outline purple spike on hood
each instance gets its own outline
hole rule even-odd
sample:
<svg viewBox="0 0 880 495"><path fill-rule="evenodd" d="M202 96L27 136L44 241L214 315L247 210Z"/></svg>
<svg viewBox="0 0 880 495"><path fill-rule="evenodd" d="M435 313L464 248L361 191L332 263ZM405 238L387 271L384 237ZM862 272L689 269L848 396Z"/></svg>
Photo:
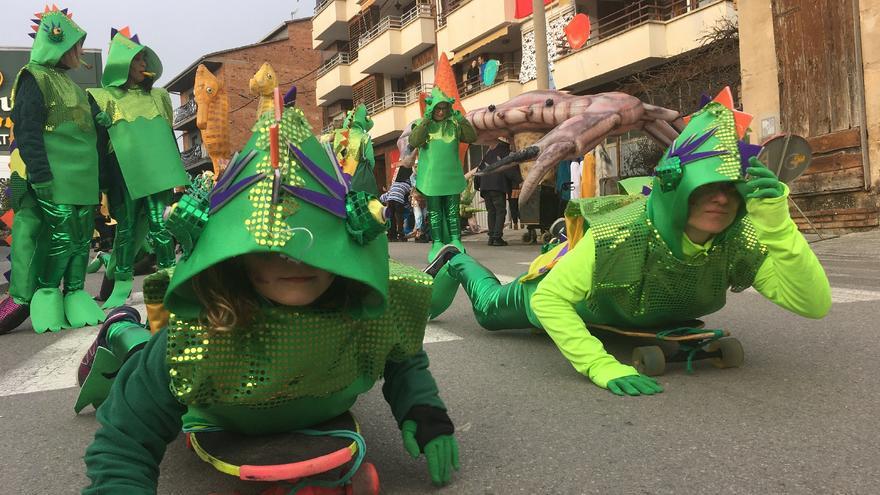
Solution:
<svg viewBox="0 0 880 495"><path fill-rule="evenodd" d="M641 192L642 195L646 196L650 196L651 192L651 188L647 186L643 186Z"/></svg>
<svg viewBox="0 0 880 495"><path fill-rule="evenodd" d="M703 94L702 93L700 100L698 110L703 108L704 107L709 103L713 100L712 99L709 95Z"/></svg>
<svg viewBox="0 0 880 495"><path fill-rule="evenodd" d="M337 183L336 179L325 172L297 147L289 143L289 148L296 156L299 163L303 165L307 172L311 175L329 191L335 198L340 199L344 197L347 191L344 185Z"/></svg>
<svg viewBox="0 0 880 495"><path fill-rule="evenodd" d="M296 101L297 93L297 86L292 86L285 94L283 100L283 105L286 107L295 105Z"/></svg>
<svg viewBox="0 0 880 495"><path fill-rule="evenodd" d="M741 175L745 177L747 168L750 166L749 161L750 157L755 157L759 155L763 148L759 145L753 145L742 141L738 141L738 146L741 162Z"/></svg>
<svg viewBox="0 0 880 495"><path fill-rule="evenodd" d="M34 39L35 39L36 35L36 33L34 32L31 32L27 33L28 36Z"/></svg>
<svg viewBox="0 0 880 495"><path fill-rule="evenodd" d="M243 179L227 189L220 191L215 191L211 194L210 201L210 214L212 214L224 206L232 199L250 186L256 183L266 177L266 173L259 173Z"/></svg>
<svg viewBox="0 0 880 495"><path fill-rule="evenodd" d="M321 208L340 218L346 218L345 200L334 198L314 191L282 183L281 187L287 192L302 200Z"/></svg>
<svg viewBox="0 0 880 495"><path fill-rule="evenodd" d="M111 36L110 34L111 41L115 36L119 32L118 29L111 27Z"/></svg>
<svg viewBox="0 0 880 495"><path fill-rule="evenodd" d="M674 142L668 153L669 158L675 157L679 158L681 165L706 158L726 154L727 150L714 150L702 152L695 151L710 138L716 132L717 128L713 128L700 135L695 134L689 137L676 148Z"/></svg>
<svg viewBox="0 0 880 495"><path fill-rule="evenodd" d="M139 38L137 34L135 34L129 39L135 43L140 44Z"/></svg>

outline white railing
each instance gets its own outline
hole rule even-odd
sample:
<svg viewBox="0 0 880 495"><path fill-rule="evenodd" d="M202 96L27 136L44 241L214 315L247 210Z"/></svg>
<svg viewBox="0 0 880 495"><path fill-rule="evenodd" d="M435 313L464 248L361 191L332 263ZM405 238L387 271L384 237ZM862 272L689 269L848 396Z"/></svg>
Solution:
<svg viewBox="0 0 880 495"><path fill-rule="evenodd" d="M316 3L314 10L314 15L316 16L322 11L331 3L335 0L318 0Z"/></svg>
<svg viewBox="0 0 880 495"><path fill-rule="evenodd" d="M414 7L400 16L388 16L382 19L374 26L362 34L358 40L357 45L359 49L378 37L385 32L391 29L400 30L419 18L432 18L432 10L430 2L423 0L419 0Z"/></svg>
<svg viewBox="0 0 880 495"><path fill-rule="evenodd" d="M317 77L320 77L329 72L334 68L339 65L349 65L351 62L351 58L349 52L339 52L326 61L318 68L317 73Z"/></svg>
<svg viewBox="0 0 880 495"><path fill-rule="evenodd" d="M420 92L429 92L433 86L432 84L422 84L408 88L401 92L393 92L379 99L365 103L369 115L374 115L387 109L393 107L403 107L418 101Z"/></svg>

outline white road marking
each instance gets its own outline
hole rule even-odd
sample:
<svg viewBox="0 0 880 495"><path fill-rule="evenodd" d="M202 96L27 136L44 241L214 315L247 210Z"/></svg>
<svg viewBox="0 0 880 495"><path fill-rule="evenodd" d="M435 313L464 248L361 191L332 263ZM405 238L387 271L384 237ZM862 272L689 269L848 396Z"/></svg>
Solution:
<svg viewBox="0 0 880 495"><path fill-rule="evenodd" d="M428 323L426 327L423 343L427 344L459 340L462 340L463 338L442 328L442 325L438 323Z"/></svg>
<svg viewBox="0 0 880 495"><path fill-rule="evenodd" d="M832 304L842 304L858 302L863 302L880 300L880 291L876 291L857 289L833 287L831 289ZM753 294L760 295L752 286L745 291Z"/></svg>

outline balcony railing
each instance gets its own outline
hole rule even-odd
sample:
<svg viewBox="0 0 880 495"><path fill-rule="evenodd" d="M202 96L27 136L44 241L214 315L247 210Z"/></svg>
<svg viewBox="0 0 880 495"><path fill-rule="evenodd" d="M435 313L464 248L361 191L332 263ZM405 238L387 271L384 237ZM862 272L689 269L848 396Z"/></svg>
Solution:
<svg viewBox="0 0 880 495"><path fill-rule="evenodd" d="M317 77L320 77L329 72L334 68L339 65L347 65L351 63L351 55L347 52L339 52L332 57L326 61L318 68L317 73Z"/></svg>
<svg viewBox="0 0 880 495"><path fill-rule="evenodd" d="M665 22L686 14L700 7L725 0L638 0L626 5L621 9L598 20L592 24L590 38L584 46L577 50L571 49L567 42L560 42L557 47L557 59L588 47L596 43L649 22Z"/></svg>
<svg viewBox="0 0 880 495"><path fill-rule="evenodd" d="M379 99L365 103L369 115L374 115L386 109L397 106L403 107L413 103L418 102L420 93L425 92L430 92L433 85L429 84L422 84L408 88L401 92L393 92Z"/></svg>
<svg viewBox="0 0 880 495"><path fill-rule="evenodd" d="M478 93L500 84L507 82L519 82L519 64L516 64L516 67L509 67L500 69L492 85L484 85L481 78L457 83L458 89L461 98L467 97Z"/></svg>
<svg viewBox="0 0 880 495"><path fill-rule="evenodd" d="M316 3L314 10L314 15L316 16L322 11L330 4L335 0L318 0Z"/></svg>
<svg viewBox="0 0 880 495"><path fill-rule="evenodd" d="M197 112L197 105L195 100L191 99L184 104L174 110L173 119L173 125L176 126L181 123L193 117Z"/></svg>
<svg viewBox="0 0 880 495"><path fill-rule="evenodd" d="M382 19L374 26L362 34L358 40L357 45L359 49L378 37L385 32L391 29L402 29L417 19L422 18L432 18L432 10L430 2L425 0L419 0L414 7L400 16L388 16Z"/></svg>
<svg viewBox="0 0 880 495"><path fill-rule="evenodd" d="M196 144L181 153L181 158L186 169L194 167L204 160L209 158L207 153L202 144Z"/></svg>
<svg viewBox="0 0 880 495"><path fill-rule="evenodd" d="M446 4L446 9L439 13L437 17L437 29L444 27L446 24L449 16L454 12L469 2L471 0L451 0Z"/></svg>

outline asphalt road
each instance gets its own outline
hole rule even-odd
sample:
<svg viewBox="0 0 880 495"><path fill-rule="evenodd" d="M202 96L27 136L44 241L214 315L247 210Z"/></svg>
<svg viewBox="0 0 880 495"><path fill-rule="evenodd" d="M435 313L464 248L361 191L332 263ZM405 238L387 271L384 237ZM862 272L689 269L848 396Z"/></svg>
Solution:
<svg viewBox="0 0 880 495"><path fill-rule="evenodd" d="M425 346L444 399L457 428L462 468L448 488L432 488L423 459L413 461L403 450L398 430L377 388L354 407L368 444L368 458L379 470L384 494L506 494L819 493L876 494L880 480L880 400L877 322L880 299L880 234L828 240L816 246L834 288L834 305L828 317L817 321L796 317L750 291L730 296L727 308L706 318L709 327L726 327L743 342L747 362L740 369L719 370L701 362L690 375L679 365L671 365L660 381L667 391L655 397L618 397L596 387L574 371L547 337L527 331L486 332L477 326L462 291L449 311L430 326ZM73 415L75 366L96 329L85 329L42 335L23 328L0 338L0 494L73 494L87 484L81 457L96 427L93 412ZM202 462L178 440L170 445L161 467L159 494L258 493L258 485L235 481ZM511 247L487 247L483 236L466 238L469 251L497 273L511 278L525 270L538 248L517 243L513 231ZM427 244L391 244L392 257L423 266ZM634 342L606 338L608 349L627 362ZM97 291L98 276L89 277L90 290Z"/></svg>

